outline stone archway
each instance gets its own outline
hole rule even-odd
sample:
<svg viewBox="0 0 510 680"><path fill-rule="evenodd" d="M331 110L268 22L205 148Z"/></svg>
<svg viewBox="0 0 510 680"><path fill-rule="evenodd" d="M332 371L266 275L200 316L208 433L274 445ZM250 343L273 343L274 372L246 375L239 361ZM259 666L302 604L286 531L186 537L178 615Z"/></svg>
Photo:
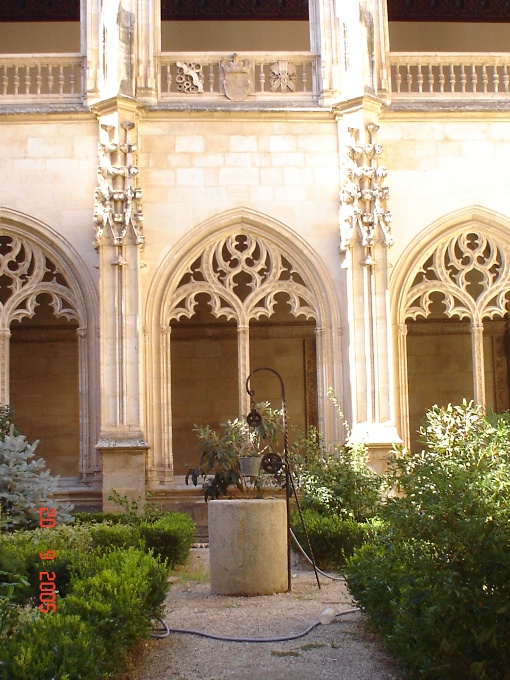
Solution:
<svg viewBox="0 0 510 680"><path fill-rule="evenodd" d="M0 403L9 404L11 388L21 420L20 425L30 423L34 430L24 432L32 438L40 438L39 455L44 455L53 474L60 474L62 478L80 479L94 479L99 472L93 444L96 435L89 401L93 381L90 374L91 341L89 331L90 324L87 313L87 297L80 287L71 262L78 263L80 258L73 252L70 259L56 246L62 239L47 227L15 212L2 209L0 216ZM45 238L44 231L50 232L51 238Z"/></svg>
<svg viewBox="0 0 510 680"><path fill-rule="evenodd" d="M314 325L317 359L316 381L319 425L330 442L340 440L343 432L338 432L334 409L327 396L327 387L334 387L338 398L342 400L340 350L337 294L321 261L301 238L289 232L288 227L246 209L231 211L205 224L172 253L170 273L166 270L164 280L158 281L148 298L153 307L147 308L155 340L148 343L148 358L151 374L157 376L149 406L147 431L153 434L149 466L149 480L171 481L173 473L172 446L172 379L171 339L175 323L192 319L196 311L205 306L213 318L230 325L236 347L238 413L247 413L249 402L244 386L250 363L250 325L271 317L283 299L292 318ZM160 413L153 405L161 406Z"/></svg>
<svg viewBox="0 0 510 680"><path fill-rule="evenodd" d="M488 405L497 409L508 408L508 363L504 347L508 331L507 325L510 287L510 232L506 233L499 224L495 230L492 216L478 209L472 213L472 219L460 220L430 242L427 248L420 247L421 255L416 255L406 275L406 281L401 290L397 318L399 337L399 378L402 425L407 445L411 443L410 422L415 430L417 417L412 408L413 400L425 408L440 403L467 398L484 407ZM417 389L425 396L416 398ZM426 362L430 354L430 367Z"/></svg>

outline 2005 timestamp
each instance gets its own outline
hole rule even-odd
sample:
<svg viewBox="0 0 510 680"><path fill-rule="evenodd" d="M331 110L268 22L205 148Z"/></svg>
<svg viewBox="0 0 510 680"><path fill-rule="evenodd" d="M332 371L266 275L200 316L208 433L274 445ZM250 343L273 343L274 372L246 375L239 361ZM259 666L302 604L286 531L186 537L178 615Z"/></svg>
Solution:
<svg viewBox="0 0 510 680"><path fill-rule="evenodd" d="M39 599L40 603L39 608L42 613L56 612L56 576L55 572L43 571L39 571ZM41 507L39 510L39 526L46 529L56 527L57 523L56 518L56 508ZM40 551L39 556L41 560L50 561L56 559L56 551L52 550Z"/></svg>

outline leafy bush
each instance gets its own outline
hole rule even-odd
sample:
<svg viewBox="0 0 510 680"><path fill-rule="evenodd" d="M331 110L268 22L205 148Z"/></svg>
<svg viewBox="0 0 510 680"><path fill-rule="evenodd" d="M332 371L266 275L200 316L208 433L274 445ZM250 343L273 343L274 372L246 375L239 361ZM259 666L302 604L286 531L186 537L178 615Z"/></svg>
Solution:
<svg viewBox="0 0 510 680"><path fill-rule="evenodd" d="M283 432L282 414L280 410L272 409L268 401L256 404L255 408L261 419L260 425L251 428L245 419L236 418L220 424L221 430L217 432L208 426L195 426L193 431L197 433L199 449L201 453L198 467L189 466L185 480L187 485L190 480L196 487L200 476L205 480L203 485L205 500L216 499L231 492L236 493L242 497L248 497L259 490L262 482L260 477L251 490L240 471L239 458L261 456L272 451L271 447L277 443L279 434Z"/></svg>
<svg viewBox="0 0 510 680"><path fill-rule="evenodd" d="M194 540L194 524L190 517L182 513L167 513L153 523L146 522L140 523L140 533L148 549L153 549L155 555L159 555L172 568L177 564L185 563Z"/></svg>
<svg viewBox="0 0 510 680"><path fill-rule="evenodd" d="M325 515L313 510L303 510L303 516L316 563L321 569L343 569L348 558L352 556L355 550L373 539L380 527L380 523L360 523L350 519L344 519L336 515ZM307 551L307 540L298 513L291 513L291 529L302 547Z"/></svg>
<svg viewBox="0 0 510 680"><path fill-rule="evenodd" d="M404 450L393 459L391 481L400 495L388 500L385 511L386 527L379 539L358 551L347 567L350 590L385 637L393 654L403 660L410 672L424 678L466 679L475 678L496 680L510 677L510 427L507 419L497 419L491 424L479 409L465 403L461 406L435 407L429 411L420 435L427 448L416 454Z"/></svg>
<svg viewBox="0 0 510 680"><path fill-rule="evenodd" d="M13 634L4 639L0 649L0 659L4 664L0 669L0 677L11 680L47 680L54 677L60 680L99 680L118 669L122 664L131 645L140 638L147 636L151 619L160 616L168 585L167 579L168 569L160 560L133 548L125 550L113 550L102 555L95 552L82 554L73 564L69 593L65 598L57 598L57 613L43 614L37 613L14 630Z"/></svg>
<svg viewBox="0 0 510 680"><path fill-rule="evenodd" d="M368 450L361 444L353 444L348 441L346 445L339 445L331 452L327 452L323 439L315 428L310 428L307 434L299 436L291 450L291 459L297 485L302 496L302 507L327 515L333 514L343 518L363 522L367 519L376 515L381 502L382 477L368 467Z"/></svg>
<svg viewBox="0 0 510 680"><path fill-rule="evenodd" d="M139 526L130 524L123 524L121 523L112 525L104 522L102 523L95 523L91 525L89 529L91 538L91 542L93 547L102 551L108 551L123 548L134 547L144 549L145 543L142 539Z"/></svg>
<svg viewBox="0 0 510 680"><path fill-rule="evenodd" d="M56 518L59 523L73 522L70 512L72 507L69 503L63 504L50 499L51 495L57 490L59 477L52 477L49 470L45 470L46 464L43 458L35 459L35 451L38 441L30 446L24 436L16 432L12 421L12 412L7 406L0 409L0 507L2 520L1 529L11 531L22 528L35 528L39 523L38 511L39 507L54 507L58 510Z"/></svg>
<svg viewBox="0 0 510 680"><path fill-rule="evenodd" d="M58 611L49 615L41 615L18 631L18 635L12 638L0 651L0 659L5 663L0 668L0 679L5 680L46 680L53 678L60 680L101 680L104 676L102 658L102 640L93 633L90 626L76 615L69 615Z"/></svg>

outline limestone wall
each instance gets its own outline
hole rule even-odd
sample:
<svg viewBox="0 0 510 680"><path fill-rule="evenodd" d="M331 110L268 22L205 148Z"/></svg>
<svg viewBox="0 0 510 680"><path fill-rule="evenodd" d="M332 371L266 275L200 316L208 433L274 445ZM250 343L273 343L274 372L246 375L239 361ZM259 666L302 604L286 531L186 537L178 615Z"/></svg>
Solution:
<svg viewBox="0 0 510 680"><path fill-rule="evenodd" d="M94 191L97 181L97 124L91 114L80 114L75 117L53 117L50 121L44 116L12 116L3 120L0 129L0 145L2 149L0 165L3 180L0 186L0 206L24 213L54 229L76 249L87 264L91 276L97 279L97 257L92 244L93 233L92 224Z"/></svg>
<svg viewBox="0 0 510 680"><path fill-rule="evenodd" d="M284 51L308 51L310 47L309 26L308 22L282 21L171 21L164 21L161 27L161 38L162 50L171 52L180 51L267 51L271 50Z"/></svg>
<svg viewBox="0 0 510 680"><path fill-rule="evenodd" d="M77 477L79 473L80 433L78 389L78 345L72 331L59 332L64 336L62 340L57 339L59 331L47 332L34 329L24 331L20 339L14 332L11 342L11 404L15 413L15 425L31 444L39 439L35 457L43 457L52 474L67 477Z"/></svg>
<svg viewBox="0 0 510 680"><path fill-rule="evenodd" d="M400 255L423 230L434 222L456 211L477 205L504 215L507 213L507 177L510 170L510 159L507 151L510 140L510 131L505 114L494 112L465 113L460 111L436 112L425 109L421 112L383 114L379 137L384 146L384 160L388 170L387 182L391 193L392 228L395 244L390 250L390 263L396 267Z"/></svg>
<svg viewBox="0 0 510 680"><path fill-rule="evenodd" d="M146 244L144 256L147 267L143 272L144 281L148 286L155 269L176 242L202 222L233 208L244 207L258 211L280 221L308 241L330 267L333 277L337 268L338 178L338 146L335 123L329 114L318 112L314 114L232 114L228 113L162 116L155 114L141 122L139 159L143 179Z"/></svg>

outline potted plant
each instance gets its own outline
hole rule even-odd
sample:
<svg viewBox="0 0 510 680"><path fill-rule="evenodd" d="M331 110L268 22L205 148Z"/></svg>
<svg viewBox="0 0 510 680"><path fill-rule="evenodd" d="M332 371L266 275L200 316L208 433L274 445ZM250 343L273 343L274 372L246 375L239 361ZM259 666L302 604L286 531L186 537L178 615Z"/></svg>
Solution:
<svg viewBox="0 0 510 680"><path fill-rule="evenodd" d="M190 480L196 486L200 477L204 479L203 489L206 501L229 495L233 497L255 497L264 484L268 484L269 480L260 476L260 466L263 455L271 452L282 430L282 418L281 411L271 408L269 402L263 402L256 405L257 412L261 415L261 423L252 429L244 419L237 418L220 424L222 430L218 432L207 426L195 426L194 430L197 434L199 448L201 452L199 463L197 467L188 466L188 470L185 480L187 485Z"/></svg>

